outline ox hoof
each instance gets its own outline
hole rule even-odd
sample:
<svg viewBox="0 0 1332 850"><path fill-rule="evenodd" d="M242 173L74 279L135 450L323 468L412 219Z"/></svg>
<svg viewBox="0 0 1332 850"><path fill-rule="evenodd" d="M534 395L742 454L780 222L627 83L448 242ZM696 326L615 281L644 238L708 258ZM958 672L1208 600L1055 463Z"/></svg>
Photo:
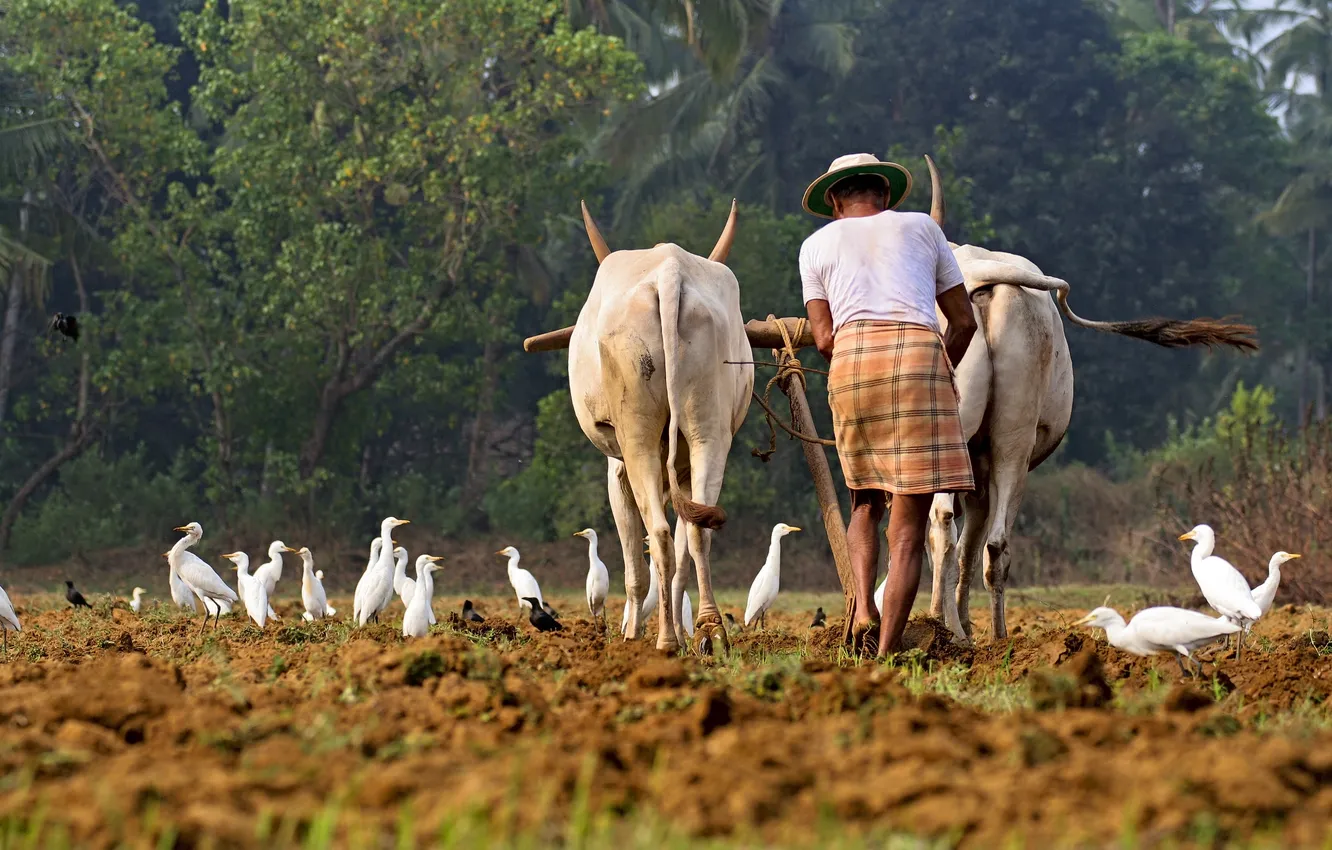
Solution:
<svg viewBox="0 0 1332 850"><path fill-rule="evenodd" d="M695 632L693 649L695 654L702 656L724 654L729 655L731 648L726 627L719 623L698 624Z"/></svg>

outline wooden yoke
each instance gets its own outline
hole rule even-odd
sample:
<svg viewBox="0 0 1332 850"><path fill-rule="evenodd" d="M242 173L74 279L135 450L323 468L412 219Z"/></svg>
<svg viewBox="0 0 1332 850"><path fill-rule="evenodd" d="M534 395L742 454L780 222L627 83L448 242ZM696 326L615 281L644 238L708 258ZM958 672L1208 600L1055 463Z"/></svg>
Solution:
<svg viewBox="0 0 1332 850"><path fill-rule="evenodd" d="M846 539L846 527L823 445L801 439L801 443L813 480L826 532L845 599L845 615L844 641L850 643L855 600L855 588ZM750 320L744 329L752 347L772 349L775 361L784 366L795 360L797 350L814 345L813 334L806 320L798 318L776 318L770 314L766 320ZM781 369L777 383L789 400L792 418L792 427L802 435L818 439L805 392L804 376L796 369ZM568 348L574 329L570 327L526 338L523 345L526 352L554 351Z"/></svg>

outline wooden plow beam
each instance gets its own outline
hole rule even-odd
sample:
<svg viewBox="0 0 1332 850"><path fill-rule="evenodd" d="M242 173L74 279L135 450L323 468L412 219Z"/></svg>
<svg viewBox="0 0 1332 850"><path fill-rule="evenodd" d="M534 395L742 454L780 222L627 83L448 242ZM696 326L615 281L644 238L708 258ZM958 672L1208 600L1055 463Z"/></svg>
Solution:
<svg viewBox="0 0 1332 850"><path fill-rule="evenodd" d="M846 528L824 448L815 442L817 435L806 395L803 377L797 368L781 368L777 384L786 396L790 405L792 428L802 436L801 445L813 479L824 525L843 592L845 605L844 641L850 642L855 599L853 578L846 538ZM751 320L745 324L746 334L752 347L772 349L774 361L781 367L798 364L795 352L814 345L813 335L804 319L790 318L778 319L770 315L767 320ZM568 349L574 328L569 327L527 338L522 346L526 352L543 352Z"/></svg>

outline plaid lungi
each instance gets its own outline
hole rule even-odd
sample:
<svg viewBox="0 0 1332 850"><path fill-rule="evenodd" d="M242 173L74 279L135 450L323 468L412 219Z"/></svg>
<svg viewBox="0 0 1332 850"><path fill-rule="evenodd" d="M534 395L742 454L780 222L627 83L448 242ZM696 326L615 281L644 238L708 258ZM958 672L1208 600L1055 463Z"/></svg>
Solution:
<svg viewBox="0 0 1332 850"><path fill-rule="evenodd" d="M837 333L827 386L836 446L849 490L880 490L898 494L924 494L973 490L975 486L950 365L940 337L935 331L918 325L884 321L858 321L845 324Z"/></svg>

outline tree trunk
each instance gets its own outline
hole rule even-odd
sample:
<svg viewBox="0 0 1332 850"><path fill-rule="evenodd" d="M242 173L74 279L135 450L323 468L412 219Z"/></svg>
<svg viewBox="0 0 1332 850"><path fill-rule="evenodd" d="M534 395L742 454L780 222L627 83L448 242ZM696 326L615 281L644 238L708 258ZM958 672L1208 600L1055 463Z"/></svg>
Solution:
<svg viewBox="0 0 1332 850"><path fill-rule="evenodd" d="M81 454L93 442L94 432L89 425L88 416L90 377L90 357L86 350L81 354L75 417L71 423L68 435L60 450L35 470L22 485L6 506L3 514L0 518L0 550L7 549L15 522L33 493L65 463ZM69 257L78 295L81 315L87 315L89 310L88 297L77 258L71 250ZM87 345L86 336L80 344Z"/></svg>
<svg viewBox="0 0 1332 850"><path fill-rule="evenodd" d="M12 266L2 331L0 329L0 423L6 418L14 364L14 360L27 274L29 270L25 262L16 258ZM20 210L19 241L26 245L29 226L29 206L32 201L31 191L25 191Z"/></svg>
<svg viewBox="0 0 1332 850"><path fill-rule="evenodd" d="M322 459L331 430L342 401L349 393L344 390L344 383L337 380L331 380L325 384L309 437L302 447L299 459L299 472L302 480L308 480L314 473Z"/></svg>
<svg viewBox="0 0 1332 850"><path fill-rule="evenodd" d="M491 428L493 417L495 392L498 379L497 361L499 354L499 345L492 341L485 344L483 350L483 378L469 448L467 472L462 493L462 504L473 514L480 510L480 502L485 493L488 482Z"/></svg>
<svg viewBox="0 0 1332 850"><path fill-rule="evenodd" d="M1175 0L1155 0L1155 4L1158 18L1168 35L1173 36L1175 32L1176 7Z"/></svg>
<svg viewBox="0 0 1332 850"><path fill-rule="evenodd" d="M1299 416L1303 419L1309 412L1311 399L1309 375L1310 347L1307 325L1302 333L1297 356L1298 360ZM1306 299L1304 314L1306 321L1312 314L1315 297L1317 240L1315 227L1308 230L1308 246L1306 276Z"/></svg>

